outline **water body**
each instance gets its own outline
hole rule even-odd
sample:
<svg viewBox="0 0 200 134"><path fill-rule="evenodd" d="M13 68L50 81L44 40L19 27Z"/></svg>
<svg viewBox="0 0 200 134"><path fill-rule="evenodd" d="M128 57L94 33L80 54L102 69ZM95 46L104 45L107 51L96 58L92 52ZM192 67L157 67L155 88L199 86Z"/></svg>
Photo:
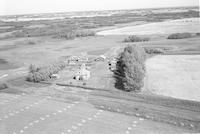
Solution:
<svg viewBox="0 0 200 134"><path fill-rule="evenodd" d="M200 32L200 18L189 18L187 19L171 20L162 22L158 22L146 24L134 26L130 26L121 28L117 28L112 30L107 30L96 33L99 35L144 35L161 34L170 34L180 32L180 33L185 32L195 33Z"/></svg>

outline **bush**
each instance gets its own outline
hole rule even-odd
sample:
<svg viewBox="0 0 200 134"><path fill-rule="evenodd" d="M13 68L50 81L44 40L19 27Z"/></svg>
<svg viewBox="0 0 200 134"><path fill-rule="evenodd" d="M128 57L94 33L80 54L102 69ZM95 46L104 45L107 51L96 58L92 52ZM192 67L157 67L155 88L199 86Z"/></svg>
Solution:
<svg viewBox="0 0 200 134"><path fill-rule="evenodd" d="M30 65L29 69L29 73L26 79L27 81L34 82L38 82L47 80L51 79L51 75L57 73L63 69L64 69L66 65L65 64L64 62L59 62L55 63L51 65L43 67L38 67L34 65Z"/></svg>
<svg viewBox="0 0 200 134"><path fill-rule="evenodd" d="M35 41L29 40L26 42L30 45L35 45L37 43Z"/></svg>
<svg viewBox="0 0 200 134"><path fill-rule="evenodd" d="M88 84L84 82L83 85L84 86L86 86Z"/></svg>
<svg viewBox="0 0 200 134"><path fill-rule="evenodd" d="M191 38L193 36L189 33L175 33L170 35L169 35L167 39L178 39Z"/></svg>
<svg viewBox="0 0 200 134"><path fill-rule="evenodd" d="M145 48L145 52L148 54L160 54L164 53L164 50L160 48Z"/></svg>
<svg viewBox="0 0 200 134"><path fill-rule="evenodd" d="M124 39L124 42L143 42L151 40L149 39L151 38L145 38L147 37L143 38L145 37L140 37L133 35L131 36L127 37L129 38Z"/></svg>
<svg viewBox="0 0 200 134"><path fill-rule="evenodd" d="M196 33L196 36L200 36L200 33Z"/></svg>
<svg viewBox="0 0 200 134"><path fill-rule="evenodd" d="M2 90L8 88L8 85L5 83L0 82L0 90Z"/></svg>
<svg viewBox="0 0 200 134"><path fill-rule="evenodd" d="M128 45L120 55L119 59L116 65L116 68L115 75L117 75L116 80L116 85L114 85L118 88L121 88L126 91L133 91L137 92L140 91L143 86L143 81L145 74L145 63L146 55L143 48L142 48L137 45L131 45L133 46Z"/></svg>
<svg viewBox="0 0 200 134"><path fill-rule="evenodd" d="M39 71L40 68L35 65L31 64L29 67L29 72L32 73Z"/></svg>

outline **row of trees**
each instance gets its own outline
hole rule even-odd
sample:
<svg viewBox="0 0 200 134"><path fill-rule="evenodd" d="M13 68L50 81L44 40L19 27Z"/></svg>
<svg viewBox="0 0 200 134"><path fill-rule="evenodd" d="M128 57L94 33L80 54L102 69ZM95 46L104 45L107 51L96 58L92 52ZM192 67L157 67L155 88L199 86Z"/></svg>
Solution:
<svg viewBox="0 0 200 134"><path fill-rule="evenodd" d="M130 35L132 36L128 36L128 37L124 39L124 42L145 42L150 40L150 38L146 37L141 37L134 35ZM166 38L169 39L179 39L190 38L194 36L190 33L184 32L186 33L175 33L171 34ZM200 33L196 33L196 36L199 36L200 34Z"/></svg>
<svg viewBox="0 0 200 134"><path fill-rule="evenodd" d="M120 54L119 59L116 65L115 75L116 81L116 87L122 89L126 91L132 91L139 92L143 86L144 83L143 80L145 76L145 64L146 54L143 48L137 45L129 45L123 49L125 50Z"/></svg>
<svg viewBox="0 0 200 134"><path fill-rule="evenodd" d="M77 37L84 37L91 36L95 36L95 32L94 31L86 30L76 30L78 31L65 32L65 31L57 33L54 37L55 38L60 38L69 39L73 39Z"/></svg>
<svg viewBox="0 0 200 134"><path fill-rule="evenodd" d="M193 36L189 33L175 33L170 35L166 38L169 39L178 39L191 38Z"/></svg>
<svg viewBox="0 0 200 134"><path fill-rule="evenodd" d="M132 35L124 39L124 42L145 42L150 40L150 38L146 37L141 37L134 35Z"/></svg>
<svg viewBox="0 0 200 134"><path fill-rule="evenodd" d="M66 67L66 64L63 62L58 62L47 66L41 67L39 67L35 65L30 65L29 69L29 73L27 77L27 81L33 82L37 82L49 80L53 74L55 74L62 70Z"/></svg>

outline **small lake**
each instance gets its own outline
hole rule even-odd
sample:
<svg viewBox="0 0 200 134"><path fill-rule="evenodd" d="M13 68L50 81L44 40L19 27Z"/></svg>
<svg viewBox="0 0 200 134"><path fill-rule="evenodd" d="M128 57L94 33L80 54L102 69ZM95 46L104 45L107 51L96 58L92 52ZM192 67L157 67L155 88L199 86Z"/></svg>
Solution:
<svg viewBox="0 0 200 134"><path fill-rule="evenodd" d="M187 32L191 33L195 33L200 32L200 18L190 18L186 19L172 20L161 22L159 22L146 24L134 26L130 26L121 28L117 28L112 30L107 30L96 33L99 35L143 35L160 34L167 34Z"/></svg>

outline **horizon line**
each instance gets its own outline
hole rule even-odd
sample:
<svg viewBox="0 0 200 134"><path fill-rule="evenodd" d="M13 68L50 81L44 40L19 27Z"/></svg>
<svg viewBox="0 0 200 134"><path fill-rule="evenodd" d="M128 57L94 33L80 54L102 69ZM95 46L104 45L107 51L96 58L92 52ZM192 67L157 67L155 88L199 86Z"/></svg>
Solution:
<svg viewBox="0 0 200 134"><path fill-rule="evenodd" d="M177 6L161 7L155 7L139 8L135 8L119 9L112 9L108 10L110 9L100 10L87 10L77 11L79 10L71 11L64 11L52 12L48 12L44 13L46 12L36 13L29 13L25 14L27 13L20 14L16 14L2 15L0 13L0 16L20 16L27 15L42 14L48 14L59 13L57 14L62 13L70 13L74 12L72 13L79 12L92 12L99 11L97 12L106 11L118 11L122 10L120 11L131 10L138 10L153 9L159 9L174 8L189 8L193 7L195 8L199 8L199 13L200 11L200 7L199 5L196 5L192 6Z"/></svg>

